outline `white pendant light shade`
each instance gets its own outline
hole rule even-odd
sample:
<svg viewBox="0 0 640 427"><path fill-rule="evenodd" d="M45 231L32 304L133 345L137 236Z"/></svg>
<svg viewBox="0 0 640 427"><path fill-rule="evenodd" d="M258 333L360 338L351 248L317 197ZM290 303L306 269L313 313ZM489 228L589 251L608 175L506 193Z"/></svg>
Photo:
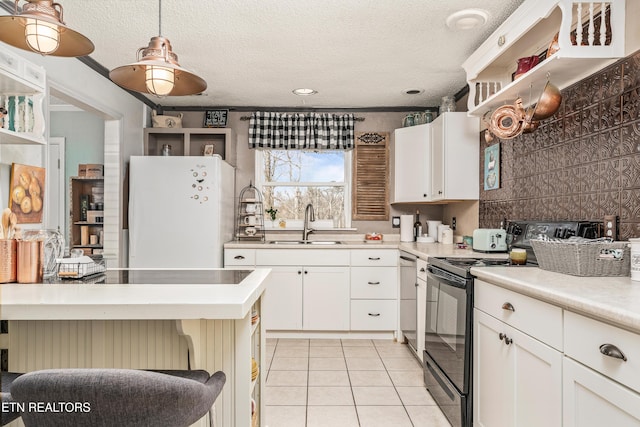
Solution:
<svg viewBox="0 0 640 427"><path fill-rule="evenodd" d="M177 61L178 57L172 50L169 39L159 36L152 38L147 47L140 48L137 55L139 59L134 63L113 69L109 74L112 81L126 89L143 93L148 93L158 96L178 96L198 94L206 90L207 84L203 79L180 66Z"/></svg>
<svg viewBox="0 0 640 427"><path fill-rule="evenodd" d="M0 16L0 41L21 49L35 52L45 55L68 57L88 56L94 49L94 45L88 38L66 26L62 20L63 12L61 5L50 0L30 0L23 6L22 11L18 13L18 4L20 0L15 0L15 15Z"/></svg>
<svg viewBox="0 0 640 427"><path fill-rule="evenodd" d="M25 35L27 43L31 49L42 54L50 54L54 52L58 49L60 41L60 32L57 26L41 20L26 18Z"/></svg>
<svg viewBox="0 0 640 427"><path fill-rule="evenodd" d="M175 75L174 70L165 67L155 66L146 66L145 79L147 90L151 93L157 96L166 96L174 89Z"/></svg>

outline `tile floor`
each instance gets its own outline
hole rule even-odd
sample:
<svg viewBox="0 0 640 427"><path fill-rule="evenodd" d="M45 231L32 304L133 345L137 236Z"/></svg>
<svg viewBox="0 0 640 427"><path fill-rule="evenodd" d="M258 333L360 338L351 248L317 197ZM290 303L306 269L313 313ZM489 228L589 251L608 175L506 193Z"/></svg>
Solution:
<svg viewBox="0 0 640 427"><path fill-rule="evenodd" d="M450 425L424 386L421 365L406 346L389 340L289 339L267 339L266 361L267 365L265 412L266 427L449 427Z"/></svg>

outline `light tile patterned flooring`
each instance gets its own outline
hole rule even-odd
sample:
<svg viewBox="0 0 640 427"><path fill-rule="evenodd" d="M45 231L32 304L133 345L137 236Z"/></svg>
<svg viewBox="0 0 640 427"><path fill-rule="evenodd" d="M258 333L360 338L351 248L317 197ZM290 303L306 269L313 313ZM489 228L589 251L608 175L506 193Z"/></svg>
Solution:
<svg viewBox="0 0 640 427"><path fill-rule="evenodd" d="M291 339L267 339L266 412L266 427L449 427L450 425L424 386L421 365L406 346L389 340Z"/></svg>

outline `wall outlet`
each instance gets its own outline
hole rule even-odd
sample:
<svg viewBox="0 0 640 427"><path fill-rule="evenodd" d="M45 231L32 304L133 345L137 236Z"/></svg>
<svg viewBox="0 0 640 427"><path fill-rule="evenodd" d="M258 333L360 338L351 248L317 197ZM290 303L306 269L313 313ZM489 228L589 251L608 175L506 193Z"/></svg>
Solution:
<svg viewBox="0 0 640 427"><path fill-rule="evenodd" d="M603 237L609 237L614 240L618 240L619 226L619 220L618 216L614 215L604 215L604 233Z"/></svg>
<svg viewBox="0 0 640 427"><path fill-rule="evenodd" d="M456 217L452 217L451 225L451 229L454 230L456 230L457 222Z"/></svg>
<svg viewBox="0 0 640 427"><path fill-rule="evenodd" d="M8 320L0 320L0 334L8 334Z"/></svg>
<svg viewBox="0 0 640 427"><path fill-rule="evenodd" d="M400 217L398 216L392 216L392 228L400 228Z"/></svg>

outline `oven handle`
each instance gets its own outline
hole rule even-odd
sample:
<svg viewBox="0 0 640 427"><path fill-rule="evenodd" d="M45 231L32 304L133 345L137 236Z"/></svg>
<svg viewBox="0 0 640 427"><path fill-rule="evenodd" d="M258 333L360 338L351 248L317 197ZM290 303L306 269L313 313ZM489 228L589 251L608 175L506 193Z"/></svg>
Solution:
<svg viewBox="0 0 640 427"><path fill-rule="evenodd" d="M428 277L444 283L450 286L458 288L465 289L467 285L467 279L444 271L430 266L428 269Z"/></svg>

